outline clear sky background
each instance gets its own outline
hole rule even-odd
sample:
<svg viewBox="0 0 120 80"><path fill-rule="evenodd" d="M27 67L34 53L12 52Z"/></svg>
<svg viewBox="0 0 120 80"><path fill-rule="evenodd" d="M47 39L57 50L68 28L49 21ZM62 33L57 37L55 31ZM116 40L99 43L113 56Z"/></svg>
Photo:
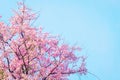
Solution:
<svg viewBox="0 0 120 80"><path fill-rule="evenodd" d="M81 53L80 51L80 54L84 54L88 56L87 62L87 66L89 71L95 74L102 80L120 80L120 0L26 0L26 4L35 11L40 11L40 16L36 24L41 26L44 27L44 30L53 34L59 34L64 38L67 43L72 44L76 43L82 48L83 48ZM6 22L13 13L12 14L12 9L17 9L17 5L16 2L21 0L0 0L0 15L2 15L2 19L0 20L4 20ZM98 80L93 76L89 74L86 76L81 76L81 80ZM77 75L70 76L70 80L80 80L78 73Z"/></svg>

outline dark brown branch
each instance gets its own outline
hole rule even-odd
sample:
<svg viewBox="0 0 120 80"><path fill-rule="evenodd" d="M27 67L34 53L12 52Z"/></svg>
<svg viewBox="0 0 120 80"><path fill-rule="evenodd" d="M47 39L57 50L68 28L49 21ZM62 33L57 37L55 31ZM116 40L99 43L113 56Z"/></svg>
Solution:
<svg viewBox="0 0 120 80"><path fill-rule="evenodd" d="M10 73L14 73L13 72L10 68L10 63L8 58L6 58L7 60L8 65L8 69Z"/></svg>
<svg viewBox="0 0 120 80"><path fill-rule="evenodd" d="M54 71L62 62L62 61L58 63L50 72L47 76L42 79L42 80L46 80Z"/></svg>

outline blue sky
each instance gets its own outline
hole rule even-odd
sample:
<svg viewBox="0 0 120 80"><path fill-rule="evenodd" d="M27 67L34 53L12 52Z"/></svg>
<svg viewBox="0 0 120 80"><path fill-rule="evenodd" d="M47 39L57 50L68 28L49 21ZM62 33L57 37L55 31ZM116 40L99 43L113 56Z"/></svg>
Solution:
<svg viewBox="0 0 120 80"><path fill-rule="evenodd" d="M49 32L53 34L59 34L64 38L67 43L72 44L76 43L81 47L83 48L81 53L79 54L84 54L88 56L87 62L87 66L89 71L95 74L103 80L120 80L119 74L120 70L120 43L120 4L120 0L33 0L26 0L26 4L35 11L40 11L40 17L36 23L38 25L44 26L44 30ZM21 0L1 0L0 7L0 15L3 15L2 20L7 21L12 14L12 9L16 9L17 7L16 2ZM96 78L89 74L87 76L83 76L82 75L81 80L97 80ZM70 80L79 80L78 75L70 76Z"/></svg>

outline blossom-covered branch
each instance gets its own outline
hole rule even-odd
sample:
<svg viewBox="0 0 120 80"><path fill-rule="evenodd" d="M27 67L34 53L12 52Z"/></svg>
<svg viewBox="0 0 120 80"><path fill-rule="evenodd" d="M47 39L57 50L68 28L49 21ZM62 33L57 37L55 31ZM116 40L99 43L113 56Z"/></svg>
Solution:
<svg viewBox="0 0 120 80"><path fill-rule="evenodd" d="M10 18L10 25L6 25L4 22L0 22L0 76L2 76L1 79L8 80L62 80L60 79L65 80L67 79L69 75L73 74L78 73L81 75L84 74L84 76L87 72L86 65L86 61L85 63L86 58L80 54L76 55L76 51L80 52L81 50L82 49L76 46L69 46L69 45L62 42L59 38L59 36L53 36L49 33L45 32L43 32L43 29L38 27L36 28L31 25L31 23L35 21L37 18L37 14L32 13L31 11L32 10L28 8L22 3L18 3L19 7L19 9L18 11L14 11L15 15Z"/></svg>

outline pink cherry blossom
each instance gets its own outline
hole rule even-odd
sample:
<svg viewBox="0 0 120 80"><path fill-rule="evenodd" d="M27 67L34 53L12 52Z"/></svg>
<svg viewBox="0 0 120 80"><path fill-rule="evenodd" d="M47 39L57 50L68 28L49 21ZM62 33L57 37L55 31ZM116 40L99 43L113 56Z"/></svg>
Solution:
<svg viewBox="0 0 120 80"><path fill-rule="evenodd" d="M86 59L84 56L80 55L79 56L75 54L76 51L80 52L81 48L79 47L73 46L67 45L69 44L62 43L62 40L60 41L59 37L55 36L53 36L49 33L47 32L43 32L43 31L42 27L38 28L33 27L31 24L32 21L36 20L36 15L38 15L33 13L32 14L31 9L27 8L23 3L18 3L19 7L20 7L18 11L14 11L14 15L10 18L10 24L8 27L4 22L0 22L0 67L0 80L2 79L3 80L68 80L68 76L77 73L81 74L79 75L86 74L87 72L85 61ZM73 68L75 65L72 64L76 62L80 59L82 63L76 64L77 69L76 67L76 69Z"/></svg>

